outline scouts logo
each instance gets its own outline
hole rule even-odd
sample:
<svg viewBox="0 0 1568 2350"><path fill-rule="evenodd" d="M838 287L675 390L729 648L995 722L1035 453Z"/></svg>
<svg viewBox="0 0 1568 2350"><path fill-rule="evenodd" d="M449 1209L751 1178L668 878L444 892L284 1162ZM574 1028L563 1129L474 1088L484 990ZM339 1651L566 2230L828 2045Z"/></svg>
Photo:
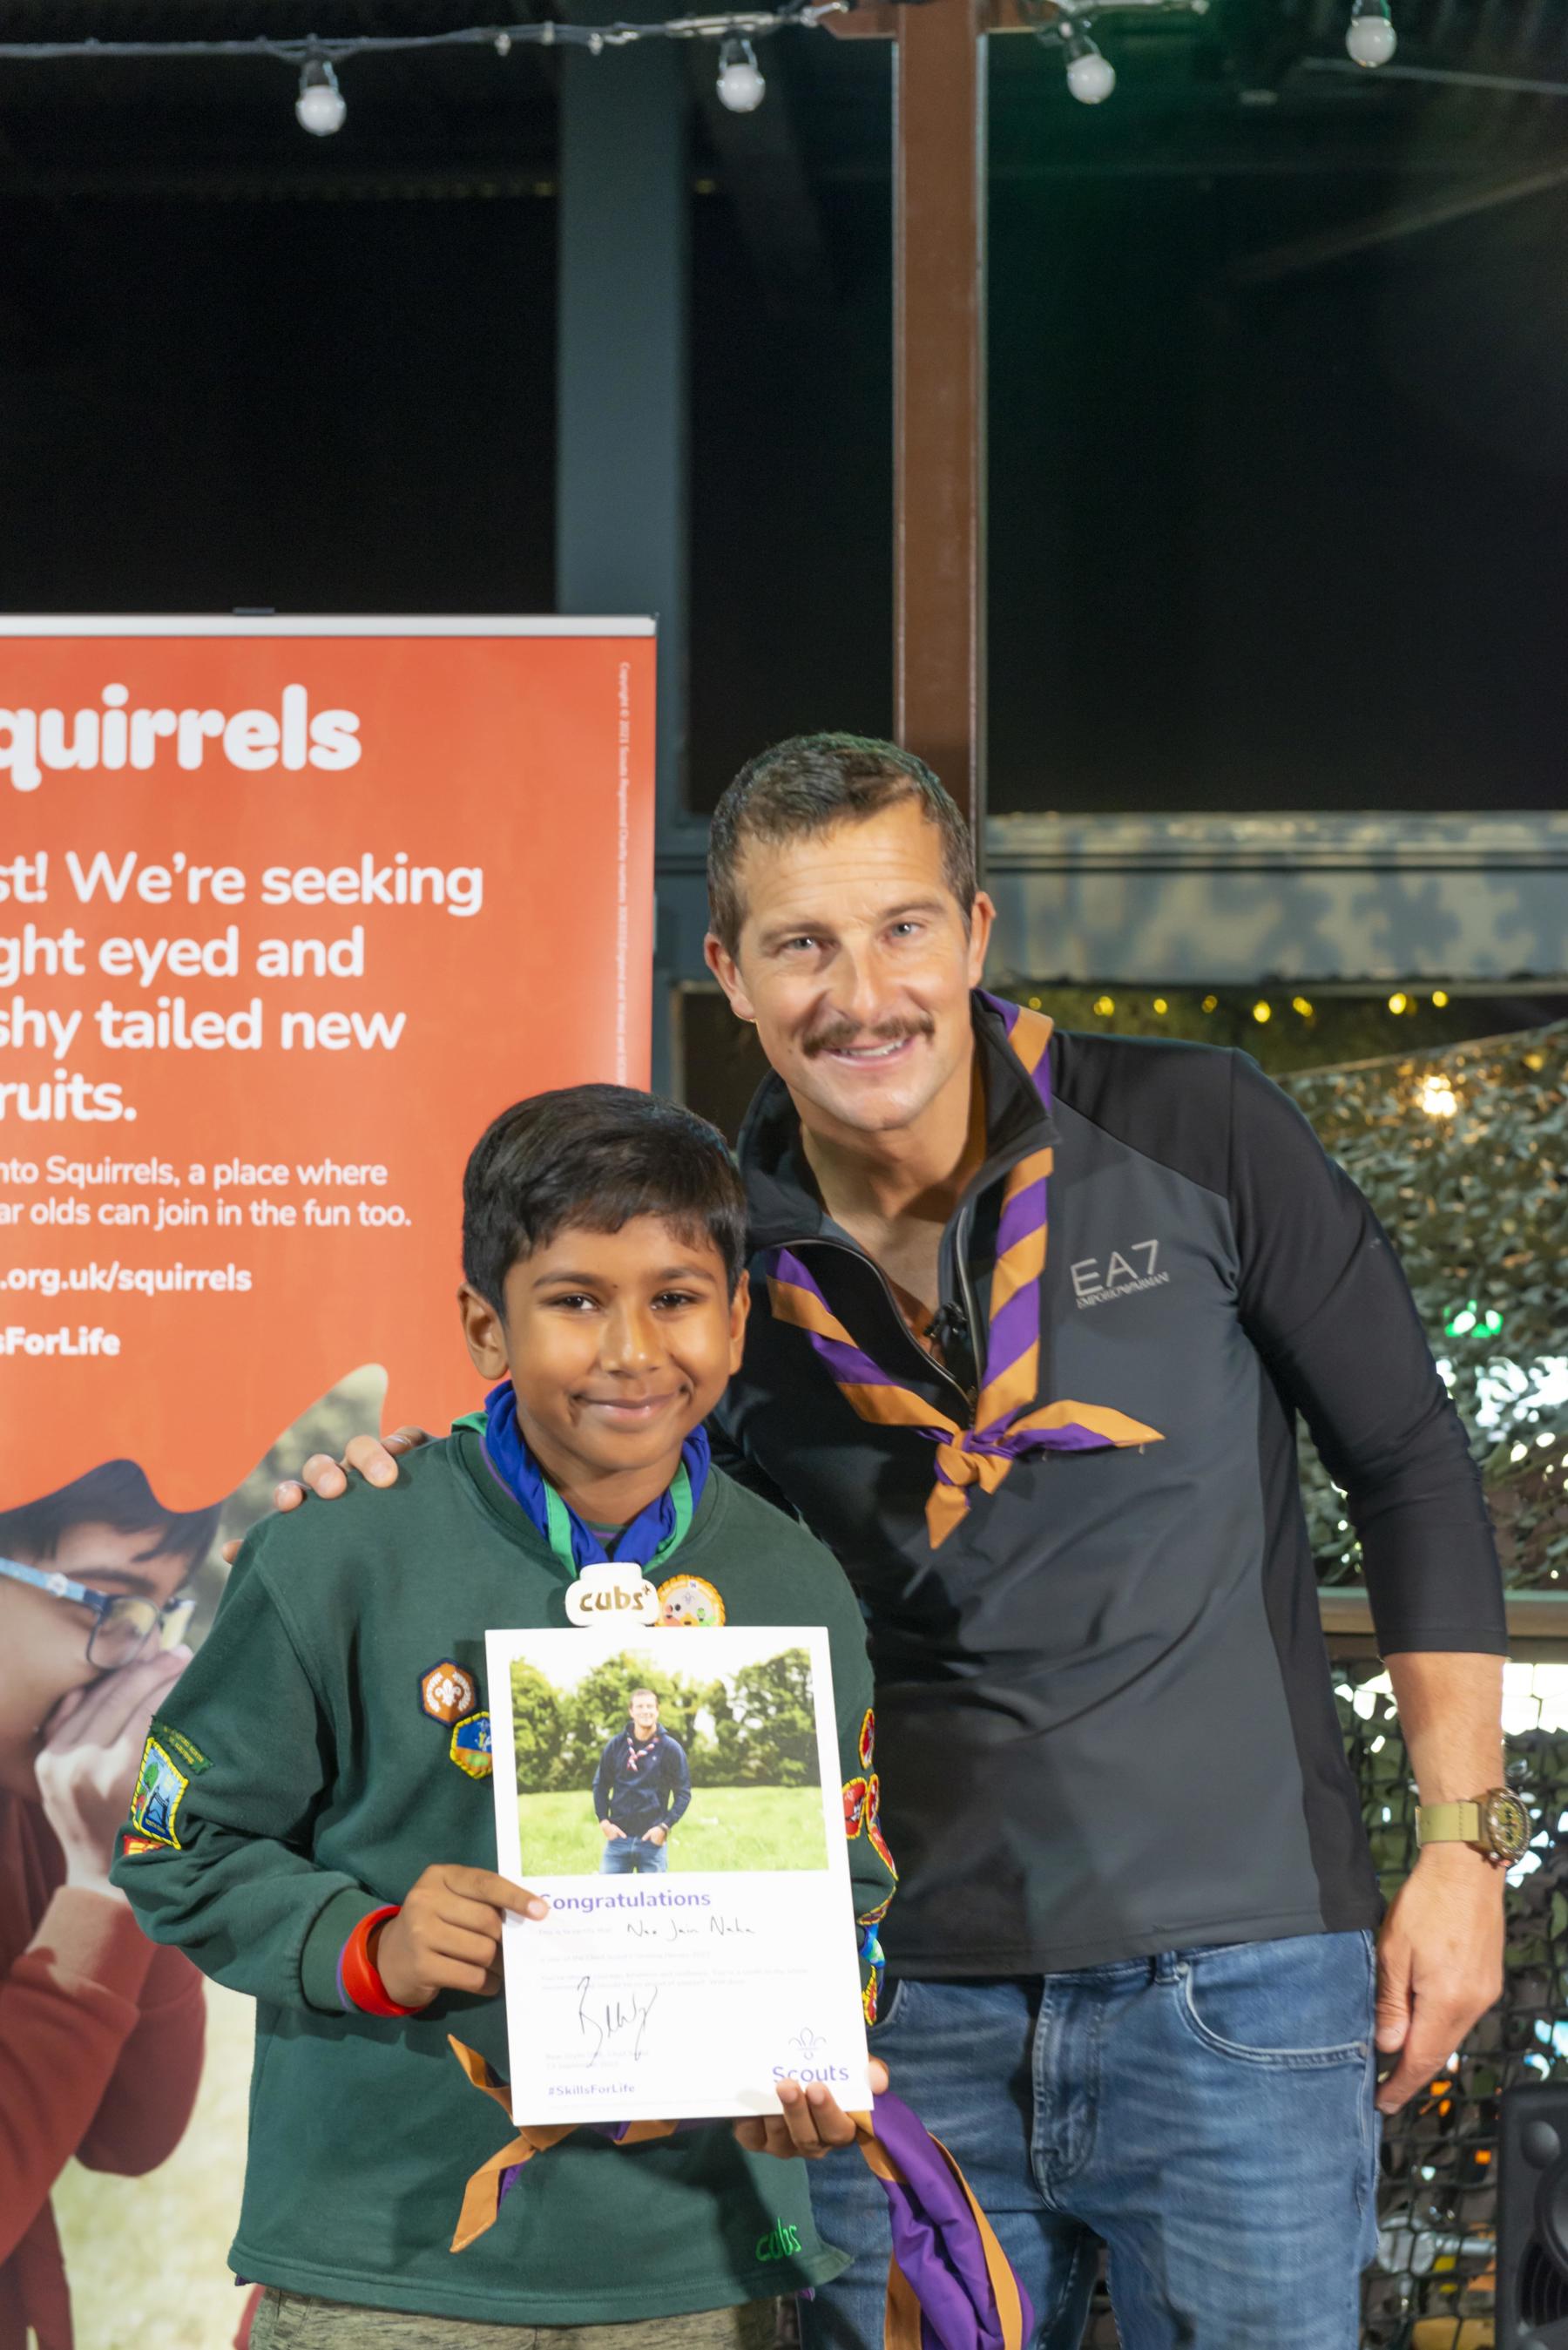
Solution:
<svg viewBox="0 0 1568 2350"><path fill-rule="evenodd" d="M155 1737L148 1737L130 1807L130 1822L141 1836L155 1844L182 1848L175 1824L179 1807L190 1783Z"/></svg>
<svg viewBox="0 0 1568 2350"><path fill-rule="evenodd" d="M669 1627L717 1627L726 1624L726 1613L723 1600L716 1588L703 1578L691 1575L678 1575L659 1586L659 1625Z"/></svg>
<svg viewBox="0 0 1568 2350"><path fill-rule="evenodd" d="M452 1761L466 1773L476 1780L489 1777L493 1772L491 1717L488 1711L478 1711L457 1722L452 1731L449 1750Z"/></svg>
<svg viewBox="0 0 1568 2350"><path fill-rule="evenodd" d="M423 1674L420 1685L421 1710L434 1720L449 1726L472 1711L477 1702L477 1690L471 1673L449 1659L431 1667Z"/></svg>

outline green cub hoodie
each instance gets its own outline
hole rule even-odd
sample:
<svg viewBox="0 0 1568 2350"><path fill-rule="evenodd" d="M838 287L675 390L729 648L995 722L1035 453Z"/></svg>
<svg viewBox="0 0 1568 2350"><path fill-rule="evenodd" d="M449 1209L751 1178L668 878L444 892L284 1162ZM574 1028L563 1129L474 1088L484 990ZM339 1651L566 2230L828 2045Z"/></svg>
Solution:
<svg viewBox="0 0 1568 2350"><path fill-rule="evenodd" d="M242 2277L355 2305L515 2324L614 2323L733 2304L829 2281L846 2262L813 2228L804 2165L742 2154L727 2123L628 2148L583 2130L525 2167L490 2230L459 2256L448 2250L466 2181L511 2136L504 2114L467 2083L446 2042L452 2031L507 2075L504 2001L449 1993L408 2020L345 2012L336 1978L341 1946L364 1914L400 1898L431 1862L495 1866L485 1705L485 1627L564 1627L570 1575L485 1465L477 1436L462 1428L400 1463L399 1483L265 1520L247 1538L210 1635L156 1724L115 1875L147 1933L258 2002L247 2172L231 2264ZM871 1682L859 1610L836 1561L797 1524L715 1471L670 1571L702 1576L720 1592L732 1625L824 1624L829 1630L857 1917L879 1917L892 1890L870 1778ZM471 1679L474 1711L455 1723L424 1710L428 1694L448 1716Z"/></svg>

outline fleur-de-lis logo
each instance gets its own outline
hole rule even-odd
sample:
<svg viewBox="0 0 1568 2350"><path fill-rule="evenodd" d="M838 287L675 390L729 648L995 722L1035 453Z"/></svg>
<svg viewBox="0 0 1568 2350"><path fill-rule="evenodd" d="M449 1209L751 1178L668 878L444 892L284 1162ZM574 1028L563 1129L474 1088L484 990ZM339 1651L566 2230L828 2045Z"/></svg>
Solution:
<svg viewBox="0 0 1568 2350"><path fill-rule="evenodd" d="M803 2061L809 2061L818 2050L826 2045L824 2039L808 2027L804 2027L791 2040L788 2044L798 2053Z"/></svg>

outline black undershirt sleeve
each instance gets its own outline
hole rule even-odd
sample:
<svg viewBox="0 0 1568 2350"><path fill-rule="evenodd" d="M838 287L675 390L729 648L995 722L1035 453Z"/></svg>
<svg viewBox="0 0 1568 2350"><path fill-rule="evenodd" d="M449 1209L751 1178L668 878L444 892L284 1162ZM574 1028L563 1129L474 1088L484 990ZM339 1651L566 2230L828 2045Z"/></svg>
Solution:
<svg viewBox="0 0 1568 2350"><path fill-rule="evenodd" d="M1240 1252L1239 1302L1243 1325L1282 1394L1302 1414L1331 1477L1347 1494L1347 1513L1362 1543L1366 1584L1380 1654L1425 1651L1507 1653L1505 1614L1496 1550L1465 1431L1436 1367L1394 1249L1367 1202L1346 1174L1326 1156L1303 1116L1246 1055L1233 1055L1229 1193Z"/></svg>

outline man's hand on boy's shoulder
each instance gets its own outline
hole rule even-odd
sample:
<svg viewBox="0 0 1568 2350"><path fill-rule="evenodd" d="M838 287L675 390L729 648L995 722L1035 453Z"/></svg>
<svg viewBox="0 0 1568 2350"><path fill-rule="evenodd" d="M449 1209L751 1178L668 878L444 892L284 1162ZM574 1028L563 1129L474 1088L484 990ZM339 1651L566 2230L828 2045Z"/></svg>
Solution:
<svg viewBox="0 0 1568 2350"><path fill-rule="evenodd" d="M538 1919L548 1914L545 1900L493 1871L455 1864L435 1864L421 1872L398 1912L376 1934L370 1955L389 1998L402 2008L424 2008L443 1990L490 1995L501 1988L500 1946L504 1916L509 1912Z"/></svg>
<svg viewBox="0 0 1568 2350"><path fill-rule="evenodd" d="M839 2106L829 2090L820 2082L805 2086L791 2078L781 2082L777 2092L783 2110L780 2116L749 2116L733 2124L734 2137L745 2151L784 2158L820 2159L825 2154L853 2143L857 2133L854 2119ZM889 2086L886 2065L873 2057L869 2068L873 2094L881 2095Z"/></svg>
<svg viewBox="0 0 1568 2350"><path fill-rule="evenodd" d="M284 1480L274 1489L274 1508L286 1513L301 1505L308 1492L324 1500L337 1498L348 1491L347 1469L353 1468L371 1485L387 1486L397 1481L399 1457L431 1440L429 1432L413 1426L403 1426L383 1439L369 1434L358 1435L349 1440L341 1463L324 1453L312 1454L305 1462L299 1480ZM224 1544L221 1554L225 1563L233 1566L242 1544L237 1538Z"/></svg>

